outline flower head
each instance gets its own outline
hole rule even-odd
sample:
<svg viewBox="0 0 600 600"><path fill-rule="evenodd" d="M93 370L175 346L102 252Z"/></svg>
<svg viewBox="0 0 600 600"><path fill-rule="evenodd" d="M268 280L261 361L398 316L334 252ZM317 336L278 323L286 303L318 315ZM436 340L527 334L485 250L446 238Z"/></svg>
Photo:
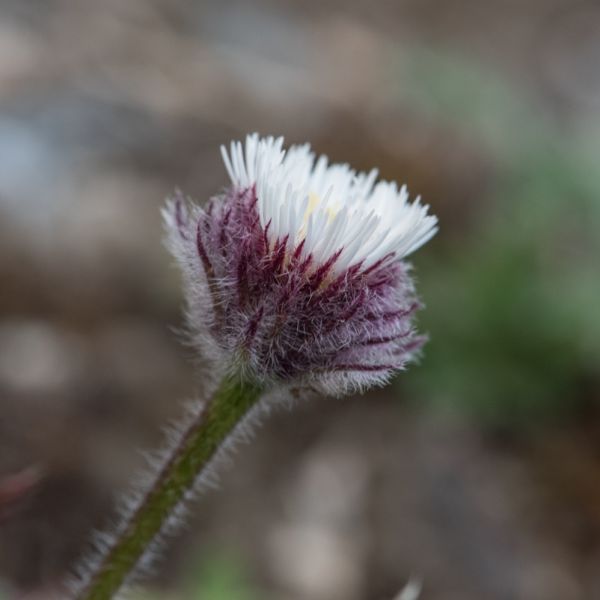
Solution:
<svg viewBox="0 0 600 600"><path fill-rule="evenodd" d="M417 200L409 204L407 189L385 181L376 182L377 172L357 173L344 164L329 164L326 157L315 158L308 145L294 146L285 152L282 138L259 138L256 134L248 136L244 145L233 141L229 151L222 147L224 163L233 184L222 195L211 199L204 208L184 201L179 194L169 202L165 214L171 249L182 267L186 291L188 319L194 341L220 364L260 382L307 383L335 394L385 382L414 356L424 341L413 328L413 315L419 306L407 264L401 260L431 238L437 230L437 219Z"/></svg>

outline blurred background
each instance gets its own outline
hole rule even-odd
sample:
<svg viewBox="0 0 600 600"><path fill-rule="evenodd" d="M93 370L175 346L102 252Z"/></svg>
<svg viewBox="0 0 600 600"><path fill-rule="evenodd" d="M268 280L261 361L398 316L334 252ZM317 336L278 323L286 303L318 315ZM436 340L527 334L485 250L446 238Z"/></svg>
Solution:
<svg viewBox="0 0 600 600"><path fill-rule="evenodd" d="M441 217L441 233L413 258L420 292L427 306L419 323L431 336L423 361L383 390L344 400L324 399L273 415L222 474L220 489L207 494L195 508L191 527L171 545L155 578L137 600L392 600L411 576L423 582L423 600L571 600L600 598L600 168L600 7L592 0L342 2L130 0L1 0L0 5L0 598L46 598L84 547L90 530L111 518L113 496L125 488L142 462L138 449L158 446L162 427L199 388L189 350L180 345L175 329L181 325L179 277L161 242L160 206L176 186L203 201L227 183L217 146L252 131L285 135L288 142L310 141L316 150L364 170L378 165L384 178L405 182Z"/></svg>

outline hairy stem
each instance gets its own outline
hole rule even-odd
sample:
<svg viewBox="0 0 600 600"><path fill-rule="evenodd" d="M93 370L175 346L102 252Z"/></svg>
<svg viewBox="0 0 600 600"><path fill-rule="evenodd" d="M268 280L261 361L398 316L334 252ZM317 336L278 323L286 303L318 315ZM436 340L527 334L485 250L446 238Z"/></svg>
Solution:
<svg viewBox="0 0 600 600"><path fill-rule="evenodd" d="M76 600L108 600L114 596L135 569L141 559L188 492L194 488L199 476L240 421L257 402L262 391L258 385L242 381L239 377L231 377L223 380L207 405L182 434L180 439L166 457L165 462L139 504L120 531L118 537L103 557L99 565L89 577L87 584L77 593Z"/></svg>

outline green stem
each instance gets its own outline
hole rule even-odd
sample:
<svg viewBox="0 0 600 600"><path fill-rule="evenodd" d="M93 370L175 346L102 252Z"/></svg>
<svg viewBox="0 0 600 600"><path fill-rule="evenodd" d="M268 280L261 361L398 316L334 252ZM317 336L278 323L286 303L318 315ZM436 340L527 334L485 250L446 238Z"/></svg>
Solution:
<svg viewBox="0 0 600 600"><path fill-rule="evenodd" d="M208 404L183 433L180 440L167 457L158 475L117 539L104 556L98 568L92 573L86 586L77 594L77 600L108 600L116 594L186 494L195 484L199 475L215 455L236 426L256 403L263 391L258 385L245 382L238 378L231 377L223 380Z"/></svg>

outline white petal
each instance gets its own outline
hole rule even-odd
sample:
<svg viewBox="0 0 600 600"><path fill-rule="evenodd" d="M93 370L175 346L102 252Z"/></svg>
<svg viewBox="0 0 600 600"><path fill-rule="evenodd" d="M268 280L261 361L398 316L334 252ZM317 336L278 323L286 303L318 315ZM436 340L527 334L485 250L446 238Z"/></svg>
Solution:
<svg viewBox="0 0 600 600"><path fill-rule="evenodd" d="M316 262L324 263L336 250L343 249L334 269L339 272L361 261L363 270L392 252L400 260L427 242L437 231L437 217L428 214L429 206L422 206L418 198L411 205L406 186L398 187L395 182L377 181L377 169L366 173L356 173L346 164L329 164L326 156L315 157L308 144L290 147L287 153L283 150L283 138L261 138L256 134L247 135L244 147L241 142L232 142L228 153L223 145L221 152L227 172L233 184L244 188L256 185L260 223L264 228L270 221L269 236L272 241L288 236L288 246L290 250L304 239L303 253L312 254Z"/></svg>

